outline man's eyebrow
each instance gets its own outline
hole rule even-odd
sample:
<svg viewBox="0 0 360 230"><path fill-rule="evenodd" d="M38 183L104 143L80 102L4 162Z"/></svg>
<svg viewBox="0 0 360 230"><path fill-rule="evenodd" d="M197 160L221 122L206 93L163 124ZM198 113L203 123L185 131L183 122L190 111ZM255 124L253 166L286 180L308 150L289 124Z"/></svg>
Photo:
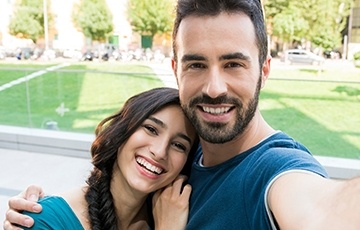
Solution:
<svg viewBox="0 0 360 230"><path fill-rule="evenodd" d="M241 60L250 61L250 57L240 52L234 52L236 53L232 53L221 55L219 59L220 60L228 60L237 59ZM188 55L184 55L181 60L182 62L193 61L206 61L206 58L203 56L195 54L186 54Z"/></svg>
<svg viewBox="0 0 360 230"><path fill-rule="evenodd" d="M194 54L187 54L183 56L181 60L181 62L194 61L205 61L206 59L206 58L200 55Z"/></svg>
<svg viewBox="0 0 360 230"><path fill-rule="evenodd" d="M227 54L220 56L220 58L218 59L223 60L239 59L241 60L250 61L250 57L240 52L238 52L234 53Z"/></svg>

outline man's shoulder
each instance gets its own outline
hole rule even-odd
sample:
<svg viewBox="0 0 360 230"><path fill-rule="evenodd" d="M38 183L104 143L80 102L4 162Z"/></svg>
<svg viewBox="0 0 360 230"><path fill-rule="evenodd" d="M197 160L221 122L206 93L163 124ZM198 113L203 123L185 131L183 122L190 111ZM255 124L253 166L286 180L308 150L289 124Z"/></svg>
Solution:
<svg viewBox="0 0 360 230"><path fill-rule="evenodd" d="M301 143L297 141L286 133L278 131L269 137L265 139L260 143L259 142L258 148L259 148L263 149L260 151L264 151L264 149L267 151L277 151L296 152L300 151L302 152L306 152L306 154L311 154L309 150Z"/></svg>

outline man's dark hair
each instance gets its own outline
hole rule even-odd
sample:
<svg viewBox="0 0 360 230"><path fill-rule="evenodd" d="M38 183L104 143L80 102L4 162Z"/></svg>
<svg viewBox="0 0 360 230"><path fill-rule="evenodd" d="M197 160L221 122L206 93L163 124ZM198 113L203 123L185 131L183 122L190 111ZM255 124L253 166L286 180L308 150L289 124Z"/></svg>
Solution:
<svg viewBox="0 0 360 230"><path fill-rule="evenodd" d="M223 12L230 13L243 13L247 15L251 20L253 24L255 29L256 41L257 46L259 50L259 60L260 68L266 59L268 51L267 52L268 46L266 28L264 20L264 15L262 7L260 0L178 0L176 8L176 17L174 23L172 38L173 40L173 55L176 62L176 51L177 53L176 38L181 21L186 17L191 15L198 16L214 16L218 15Z"/></svg>

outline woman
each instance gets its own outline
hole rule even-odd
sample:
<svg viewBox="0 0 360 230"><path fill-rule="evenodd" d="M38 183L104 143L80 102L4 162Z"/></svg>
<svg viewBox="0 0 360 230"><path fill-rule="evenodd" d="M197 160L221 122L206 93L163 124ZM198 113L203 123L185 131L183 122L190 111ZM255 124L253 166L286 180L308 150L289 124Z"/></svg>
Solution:
<svg viewBox="0 0 360 230"><path fill-rule="evenodd" d="M177 175L189 173L193 155L198 145L198 138L194 129L183 113L180 104L177 90L170 88L157 88L139 94L130 98L119 112L101 121L96 129L96 138L91 147L92 161L94 167L87 181L88 186L77 189L60 197L50 196L40 200L43 210L40 214L24 213L36 219L32 229L100 229L147 229L155 227L154 229L185 228L188 212L188 201L191 190L190 184L183 186L185 178ZM158 190L153 199L154 207L154 223L152 215L151 193ZM159 198L160 193L164 193L169 200L165 201Z"/></svg>

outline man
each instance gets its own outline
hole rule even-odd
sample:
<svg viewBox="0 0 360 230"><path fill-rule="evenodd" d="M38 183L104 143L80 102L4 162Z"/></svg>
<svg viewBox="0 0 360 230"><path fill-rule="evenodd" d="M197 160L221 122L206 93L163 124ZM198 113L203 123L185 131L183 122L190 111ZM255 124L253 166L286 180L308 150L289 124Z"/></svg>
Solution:
<svg viewBox="0 0 360 230"><path fill-rule="evenodd" d="M347 181L336 181L328 179L325 171L319 163L314 159L306 148L282 132L274 130L263 118L258 107L259 94L269 75L271 58L267 54L267 38L261 3L257 0L178 0L173 36L173 48L174 54L172 65L177 81L183 109L196 128L201 138L202 151L199 151L194 163L189 181L193 188L190 200L190 210L187 229L360 229L360 178ZM10 203L14 209L25 209L27 205L20 205L26 201L19 198L13 198ZM6 217L13 222L24 220L11 209Z"/></svg>

